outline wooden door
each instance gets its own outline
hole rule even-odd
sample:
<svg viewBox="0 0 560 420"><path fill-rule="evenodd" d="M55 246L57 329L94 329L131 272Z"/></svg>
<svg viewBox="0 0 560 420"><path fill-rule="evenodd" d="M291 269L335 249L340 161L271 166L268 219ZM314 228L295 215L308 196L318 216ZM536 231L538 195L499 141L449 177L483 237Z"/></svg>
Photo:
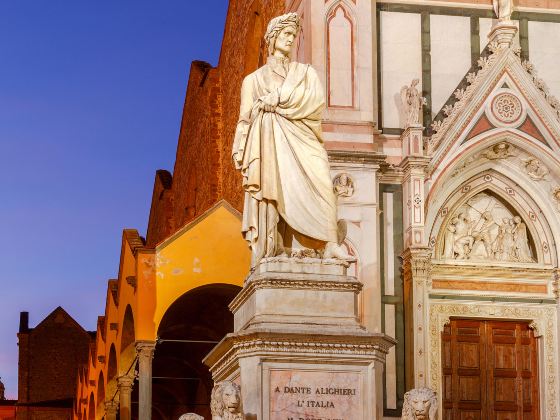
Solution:
<svg viewBox="0 0 560 420"><path fill-rule="evenodd" d="M537 361L537 342L527 322L499 321L464 319L452 319L442 332L443 418L449 420L539 420L538 370Z"/></svg>

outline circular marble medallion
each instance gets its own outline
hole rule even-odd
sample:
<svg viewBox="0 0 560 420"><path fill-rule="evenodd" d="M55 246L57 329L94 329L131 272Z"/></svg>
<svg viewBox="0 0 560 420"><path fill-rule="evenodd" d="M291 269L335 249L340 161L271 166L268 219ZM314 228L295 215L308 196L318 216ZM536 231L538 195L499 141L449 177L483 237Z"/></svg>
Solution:
<svg viewBox="0 0 560 420"><path fill-rule="evenodd" d="M497 95L492 101L491 109L494 116L497 120L504 124L513 124L520 120L523 113L522 104L518 97L509 92L505 92Z"/></svg>

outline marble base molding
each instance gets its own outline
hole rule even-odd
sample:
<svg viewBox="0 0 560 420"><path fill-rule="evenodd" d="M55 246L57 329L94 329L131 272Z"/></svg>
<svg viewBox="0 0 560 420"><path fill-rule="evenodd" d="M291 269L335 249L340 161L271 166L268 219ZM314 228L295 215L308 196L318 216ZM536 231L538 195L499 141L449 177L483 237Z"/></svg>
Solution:
<svg viewBox="0 0 560 420"><path fill-rule="evenodd" d="M361 285L354 277L346 275L347 264L314 259L296 263L264 261L248 278L244 288L230 305L235 321L235 332L226 336L203 361L210 368L215 382L231 380L240 385L245 418L249 420L298 420L302 418L317 418L347 420L381 419L383 410L383 370L386 354L396 341L382 334L369 332L359 324L357 306Z"/></svg>

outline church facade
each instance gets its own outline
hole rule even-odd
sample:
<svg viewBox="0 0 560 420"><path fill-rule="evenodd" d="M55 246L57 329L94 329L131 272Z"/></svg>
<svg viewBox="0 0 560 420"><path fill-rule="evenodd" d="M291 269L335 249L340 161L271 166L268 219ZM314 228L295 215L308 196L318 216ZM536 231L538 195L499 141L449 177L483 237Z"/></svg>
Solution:
<svg viewBox="0 0 560 420"><path fill-rule="evenodd" d="M133 231L125 231L118 277L108 283L106 312L100 320L88 363L80 372L73 418L115 418L118 409L121 419L134 417L175 418L188 410L207 417L211 378L200 360L233 326L227 306L243 284L251 259L240 233L242 201L241 184L230 157L238 113L241 80L267 60L262 37L270 17L295 10L303 20L293 60L313 64L325 89L326 107L322 126L338 208L341 241L357 261L352 272L363 285L359 300L359 321L371 331L385 333L398 341L387 355L383 381L383 418L400 418L405 391L426 386L437 392L440 419L512 418L557 419L560 415L559 304L560 166L560 1L517 1L510 17L497 19L507 1L496 2L496 11L489 0L452 1L288 0L230 0L219 65L196 62L191 66L174 172L157 171L146 240Z"/></svg>

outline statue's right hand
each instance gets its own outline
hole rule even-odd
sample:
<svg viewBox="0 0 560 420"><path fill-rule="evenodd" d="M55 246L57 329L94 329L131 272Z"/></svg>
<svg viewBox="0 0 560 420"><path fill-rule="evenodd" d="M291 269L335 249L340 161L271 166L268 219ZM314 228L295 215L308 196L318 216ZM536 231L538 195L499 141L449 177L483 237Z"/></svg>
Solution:
<svg viewBox="0 0 560 420"><path fill-rule="evenodd" d="M275 112L275 110L279 102L279 97L277 91L273 91L268 94L269 95L264 96L259 99L260 103L259 105L259 109L264 111L265 112Z"/></svg>

